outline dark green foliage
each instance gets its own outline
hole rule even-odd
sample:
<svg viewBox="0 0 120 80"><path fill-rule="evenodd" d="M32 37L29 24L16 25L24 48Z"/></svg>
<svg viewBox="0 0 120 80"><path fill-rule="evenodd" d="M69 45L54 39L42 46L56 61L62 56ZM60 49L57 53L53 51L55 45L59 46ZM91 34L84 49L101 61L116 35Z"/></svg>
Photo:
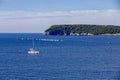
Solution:
<svg viewBox="0 0 120 80"><path fill-rule="evenodd" d="M45 31L45 32L49 32L50 35L62 35L67 34L65 35L70 35L70 33L79 33L77 34L86 33L90 33L95 35L106 34L111 34L120 33L120 26L106 25L88 25L79 24L75 25L54 25L50 27L50 28Z"/></svg>

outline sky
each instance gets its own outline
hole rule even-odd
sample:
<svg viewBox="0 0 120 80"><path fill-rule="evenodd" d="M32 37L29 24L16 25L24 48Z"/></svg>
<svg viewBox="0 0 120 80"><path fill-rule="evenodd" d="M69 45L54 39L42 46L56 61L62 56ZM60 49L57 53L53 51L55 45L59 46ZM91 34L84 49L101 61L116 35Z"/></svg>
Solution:
<svg viewBox="0 0 120 80"><path fill-rule="evenodd" d="M120 25L120 0L0 0L0 33L39 33L43 32L47 29L52 25L59 24L89 24L108 25Z"/></svg>

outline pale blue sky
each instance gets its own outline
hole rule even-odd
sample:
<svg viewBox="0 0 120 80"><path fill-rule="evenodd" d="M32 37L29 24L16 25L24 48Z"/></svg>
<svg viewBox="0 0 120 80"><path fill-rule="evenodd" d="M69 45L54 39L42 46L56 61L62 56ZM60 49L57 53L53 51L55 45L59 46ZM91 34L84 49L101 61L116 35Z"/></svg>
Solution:
<svg viewBox="0 0 120 80"><path fill-rule="evenodd" d="M120 7L118 7L119 0L1 0L1 5L0 9L3 10L30 10L34 9L40 11L49 11L64 10L77 10L75 9L79 10L77 9L84 10L89 10L98 9L96 10L100 9L98 10L105 9L103 10L108 9L120 9Z"/></svg>
<svg viewBox="0 0 120 80"><path fill-rule="evenodd" d="M120 22L120 5L119 7L120 0L0 0L0 32L19 32L17 33L24 32L42 32L46 29L52 25L57 24L105 24L116 25L120 25L119 20Z"/></svg>

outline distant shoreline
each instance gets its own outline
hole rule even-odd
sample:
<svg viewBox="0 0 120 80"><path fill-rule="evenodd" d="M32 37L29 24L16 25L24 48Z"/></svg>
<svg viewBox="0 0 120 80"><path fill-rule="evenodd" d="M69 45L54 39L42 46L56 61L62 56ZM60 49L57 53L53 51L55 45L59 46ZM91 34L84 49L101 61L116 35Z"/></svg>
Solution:
<svg viewBox="0 0 120 80"><path fill-rule="evenodd" d="M45 36L120 36L120 33L114 34L106 34L94 35L48 35L50 34L46 35L45 33L42 34Z"/></svg>
<svg viewBox="0 0 120 80"><path fill-rule="evenodd" d="M104 36L102 35L107 36L120 36L120 26L108 25L95 25L81 24L72 24L74 25L68 24L69 25L64 24L66 25L53 25L49 28L46 30L45 29L44 35L56 35L71 36L88 36L101 35Z"/></svg>

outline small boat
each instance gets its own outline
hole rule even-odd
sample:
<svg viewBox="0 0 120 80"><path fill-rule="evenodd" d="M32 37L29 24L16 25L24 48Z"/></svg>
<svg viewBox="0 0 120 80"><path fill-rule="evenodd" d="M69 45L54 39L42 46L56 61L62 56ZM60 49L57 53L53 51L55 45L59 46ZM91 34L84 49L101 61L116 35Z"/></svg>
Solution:
<svg viewBox="0 0 120 80"><path fill-rule="evenodd" d="M30 48L30 51L29 49L28 54L38 54L40 52L34 49L35 48Z"/></svg>
<svg viewBox="0 0 120 80"><path fill-rule="evenodd" d="M37 50L35 50L34 43L34 39L32 37L32 45L33 47L29 49L28 54L39 54L39 51Z"/></svg>

